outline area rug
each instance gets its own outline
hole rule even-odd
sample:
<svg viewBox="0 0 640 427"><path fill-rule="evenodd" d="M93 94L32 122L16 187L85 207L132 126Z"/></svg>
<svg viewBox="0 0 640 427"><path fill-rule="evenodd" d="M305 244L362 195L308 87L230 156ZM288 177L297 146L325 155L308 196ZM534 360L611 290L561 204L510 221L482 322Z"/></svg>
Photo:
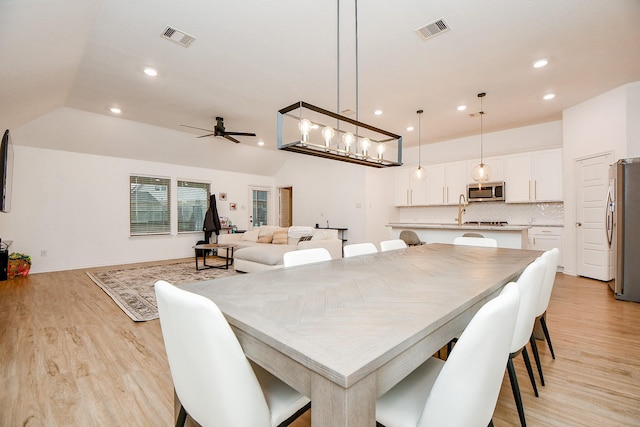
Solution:
<svg viewBox="0 0 640 427"><path fill-rule="evenodd" d="M228 270L222 269L207 269L196 271L194 262L180 262L178 263L117 269L108 271L92 272L87 272L88 276L109 295L118 306L135 322L157 319L158 315L154 287L155 281L164 280L175 285L187 284L199 281L217 279L238 274L231 266ZM216 261L207 260L209 264L216 265Z"/></svg>

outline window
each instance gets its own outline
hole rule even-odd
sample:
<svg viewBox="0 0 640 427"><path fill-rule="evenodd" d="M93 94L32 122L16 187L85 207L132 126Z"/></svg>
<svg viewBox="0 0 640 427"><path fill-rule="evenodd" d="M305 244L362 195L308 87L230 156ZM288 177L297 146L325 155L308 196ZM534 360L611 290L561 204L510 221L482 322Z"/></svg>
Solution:
<svg viewBox="0 0 640 427"><path fill-rule="evenodd" d="M156 234L170 234L170 179L165 178L134 176L130 176L130 235L134 236Z"/></svg>
<svg viewBox="0 0 640 427"><path fill-rule="evenodd" d="M186 181L177 181L178 226L178 232L202 232L205 214L208 208L208 202L210 194L210 185L207 183L202 183Z"/></svg>
<svg viewBox="0 0 640 427"><path fill-rule="evenodd" d="M268 188L255 187L251 187L252 201L252 215L250 219L252 226L260 226L269 224L270 195L270 192Z"/></svg>

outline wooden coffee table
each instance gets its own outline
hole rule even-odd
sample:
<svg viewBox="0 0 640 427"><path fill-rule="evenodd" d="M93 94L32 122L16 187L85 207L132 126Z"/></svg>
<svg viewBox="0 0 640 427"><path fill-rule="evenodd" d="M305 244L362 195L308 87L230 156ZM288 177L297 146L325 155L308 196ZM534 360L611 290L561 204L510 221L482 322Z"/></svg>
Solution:
<svg viewBox="0 0 640 427"><path fill-rule="evenodd" d="M193 246L195 253L196 270L200 270L210 268L228 269L233 263L233 256L234 248L238 245L232 244L221 244L214 243L210 244L200 244ZM220 256L217 251L221 249L225 249L226 251L224 258L226 263L223 265L215 266L206 264L206 255L208 251L212 250L216 250L218 256ZM201 251L202 255L202 267L199 267L198 260L198 251Z"/></svg>

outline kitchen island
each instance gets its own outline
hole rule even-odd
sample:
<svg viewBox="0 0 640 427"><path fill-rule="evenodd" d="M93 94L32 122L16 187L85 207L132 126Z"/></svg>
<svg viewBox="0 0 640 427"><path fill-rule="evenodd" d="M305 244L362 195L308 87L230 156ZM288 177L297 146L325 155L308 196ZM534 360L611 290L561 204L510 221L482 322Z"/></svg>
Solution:
<svg viewBox="0 0 640 427"><path fill-rule="evenodd" d="M386 225L392 229L393 238L399 238L399 235L402 230L412 230L419 236L421 241L428 243L447 243L451 244L456 237L464 235L466 233L478 233L483 235L484 237L496 239L499 247L503 248L524 249L528 249L528 232L531 227L530 225L497 225L477 224L479 223L458 225L455 223L390 223Z"/></svg>

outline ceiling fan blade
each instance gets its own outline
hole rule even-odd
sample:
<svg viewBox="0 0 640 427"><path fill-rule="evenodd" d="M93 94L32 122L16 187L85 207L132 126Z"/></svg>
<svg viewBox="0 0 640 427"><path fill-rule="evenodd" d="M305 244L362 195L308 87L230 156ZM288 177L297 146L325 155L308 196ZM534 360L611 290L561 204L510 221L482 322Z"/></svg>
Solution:
<svg viewBox="0 0 640 427"><path fill-rule="evenodd" d="M216 135L213 133L211 133L209 134L198 136L195 138L202 138Z"/></svg>
<svg viewBox="0 0 640 427"><path fill-rule="evenodd" d="M237 132L226 132L225 130L224 135L227 136L225 135L243 136L251 136L255 137L256 135L255 133Z"/></svg>
<svg viewBox="0 0 640 427"><path fill-rule="evenodd" d="M212 131L211 129L207 129L185 125L181 124L180 126L187 127L189 128L201 130L210 132Z"/></svg>
<svg viewBox="0 0 640 427"><path fill-rule="evenodd" d="M226 133L224 136L224 138L225 138L236 143L240 143L240 141L232 137L227 135Z"/></svg>

